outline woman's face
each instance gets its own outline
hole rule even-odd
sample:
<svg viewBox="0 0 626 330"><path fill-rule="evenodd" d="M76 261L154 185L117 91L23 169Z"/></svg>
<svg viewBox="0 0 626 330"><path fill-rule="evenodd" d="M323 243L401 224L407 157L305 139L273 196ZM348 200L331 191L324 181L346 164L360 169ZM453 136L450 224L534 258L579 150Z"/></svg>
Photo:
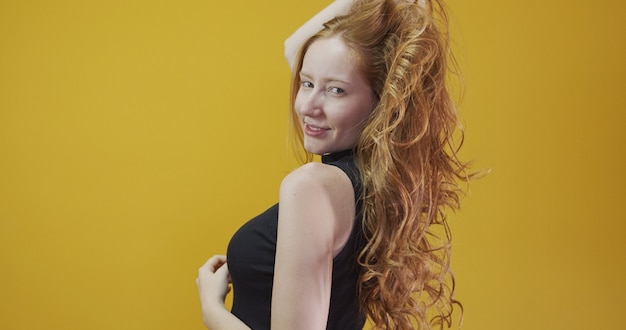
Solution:
<svg viewBox="0 0 626 330"><path fill-rule="evenodd" d="M354 147L363 128L375 104L375 97L368 83L359 71L352 57L349 49L339 37L331 37L317 40L310 45L303 59L302 69L299 74L301 82L295 101L294 107L304 134L304 148L309 152L320 155L349 149Z"/></svg>

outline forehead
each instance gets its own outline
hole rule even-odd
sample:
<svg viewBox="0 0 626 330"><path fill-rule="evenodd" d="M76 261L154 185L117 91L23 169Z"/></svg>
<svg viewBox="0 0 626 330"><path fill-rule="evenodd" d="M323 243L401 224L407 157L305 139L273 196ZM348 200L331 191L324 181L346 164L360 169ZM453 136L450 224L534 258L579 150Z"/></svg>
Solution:
<svg viewBox="0 0 626 330"><path fill-rule="evenodd" d="M309 47L304 55L301 74L312 76L331 76L355 79L361 76L356 62L351 50L340 37L330 37L316 40Z"/></svg>

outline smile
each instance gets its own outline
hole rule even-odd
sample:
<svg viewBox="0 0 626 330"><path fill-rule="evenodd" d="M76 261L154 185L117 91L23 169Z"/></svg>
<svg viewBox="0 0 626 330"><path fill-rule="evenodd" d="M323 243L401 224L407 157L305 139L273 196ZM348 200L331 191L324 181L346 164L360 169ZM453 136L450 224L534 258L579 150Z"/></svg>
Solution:
<svg viewBox="0 0 626 330"><path fill-rule="evenodd" d="M326 128L324 128L310 125L305 123L304 126L304 133L308 136L315 137L319 136L323 134L330 129Z"/></svg>

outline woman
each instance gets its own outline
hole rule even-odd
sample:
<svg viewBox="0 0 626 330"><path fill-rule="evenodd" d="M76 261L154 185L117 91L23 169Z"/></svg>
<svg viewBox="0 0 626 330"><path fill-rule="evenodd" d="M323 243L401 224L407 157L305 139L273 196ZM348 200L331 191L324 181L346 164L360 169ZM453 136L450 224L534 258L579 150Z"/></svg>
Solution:
<svg viewBox="0 0 626 330"><path fill-rule="evenodd" d="M281 183L279 203L246 224L234 235L228 249L228 265L225 256L213 256L199 271L198 283L205 325L211 329L270 329L305 329L362 329L367 316L378 329L429 329L434 325L450 325L453 306L453 280L448 261L450 238L444 211L446 207L458 208L459 181L466 180L465 165L457 159L451 136L458 126L455 109L445 85L449 50L447 41L446 18L439 1L363 0L338 0L307 22L285 44L286 57L294 73L292 89L292 119L297 135L307 153L322 155L322 163L308 163L291 172ZM229 278L233 283L234 295L232 313L225 309L223 302L229 288Z"/></svg>

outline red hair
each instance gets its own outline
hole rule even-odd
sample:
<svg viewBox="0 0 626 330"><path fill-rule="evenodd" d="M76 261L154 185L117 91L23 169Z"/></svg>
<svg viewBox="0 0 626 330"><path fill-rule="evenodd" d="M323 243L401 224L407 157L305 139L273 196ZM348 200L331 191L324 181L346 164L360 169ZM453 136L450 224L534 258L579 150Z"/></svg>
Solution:
<svg viewBox="0 0 626 330"><path fill-rule="evenodd" d="M398 0L362 0L355 3L348 14L329 21L322 30L304 43L295 63L292 91L292 110L293 126L301 142L302 136L300 125L293 111L293 102L300 84L299 75L304 55L309 46L318 39L339 36L353 52L354 59L379 100L361 135L356 147L356 161L361 173L363 185L363 227L368 243L360 253L359 260L363 270L359 283L359 298L363 309L378 329L430 329L435 325L450 325L454 305L460 305L454 298L454 277L450 269L451 236L445 210L458 208L462 182L468 181L467 165L456 157L462 141L463 133L458 121L457 110L446 85L450 68L454 66L450 52L446 13L440 0L410 3ZM460 137L459 145L455 145L454 136L458 132Z"/></svg>

